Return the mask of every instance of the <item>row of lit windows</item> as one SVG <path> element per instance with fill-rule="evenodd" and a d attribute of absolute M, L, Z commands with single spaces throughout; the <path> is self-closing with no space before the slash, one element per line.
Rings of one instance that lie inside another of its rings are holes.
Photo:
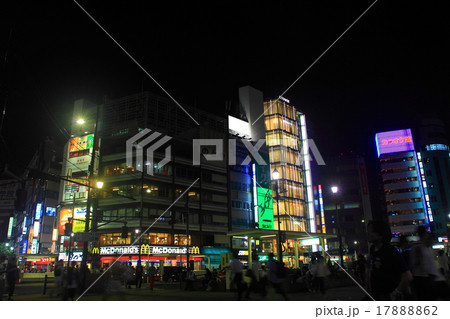
<path fill-rule="evenodd" d="M 389 205 L 403 204 L 412 203 L 421 202 L 421 198 L 412 198 L 408 199 L 404 199 L 392 200 L 388 200 L 385 202 Z"/>
<path fill-rule="evenodd" d="M 273 114 L 280 114 L 291 119 L 296 119 L 296 109 L 293 107 L 279 100 L 273 100 L 265 102 L 264 103 L 264 112 L 265 116 L 267 116 Z"/>
<path fill-rule="evenodd" d="M 265 126 L 267 131 L 276 130 L 282 130 L 286 132 L 290 133 L 294 135 L 299 136 L 298 128 L 297 123 L 296 121 L 289 119 L 278 114 L 273 114 L 275 115 L 267 116 L 265 119 Z"/>
<path fill-rule="evenodd" d="M 413 159 L 413 157 L 400 157 L 398 158 L 386 158 L 380 159 L 380 162 L 384 164 L 385 163 L 396 163 L 401 162 L 412 161 Z"/>
<path fill-rule="evenodd" d="M 409 171 L 413 171 L 417 168 L 413 167 L 400 167 L 400 168 L 382 169 L 381 172 L 382 174 L 399 173 Z"/>
<path fill-rule="evenodd" d="M 270 147 L 271 146 L 275 146 L 280 145 L 291 148 L 296 150 L 300 149 L 298 136 L 289 134 L 289 133 L 284 132 L 280 131 L 270 131 L 266 133 L 266 145 Z"/>
<path fill-rule="evenodd" d="M 280 174 L 280 179 L 283 180 L 288 180 L 299 183 L 303 183 L 304 181 L 304 172 L 300 167 L 292 165 L 286 165 L 274 164 L 276 165 L 271 165 L 272 172 L 275 168 Z M 280 186 L 281 184 L 282 180 L 281 182 L 280 180 Z"/>
<path fill-rule="evenodd" d="M 154 233 L 149 233 L 143 235 L 140 240 L 141 244 L 160 245 L 191 245 L 191 237 L 184 234 L 178 234 Z M 122 233 L 113 233 L 109 234 L 102 234 L 100 237 L 100 245 L 129 245 L 136 238 L 132 238 L 133 233 L 128 233 L 128 238 L 122 238 Z M 139 233 L 135 233 L 135 237 L 137 237 Z"/>
<path fill-rule="evenodd" d="M 104 170 L 104 175 L 107 176 L 111 176 L 129 174 L 133 174 L 137 176 L 142 173 L 141 172 L 137 172 L 134 167 L 130 166 L 127 166 L 126 163 L 121 163 L 117 164 L 113 164 L 105 166 L 103 170 Z M 160 175 L 171 176 L 172 174 L 172 169 L 171 165 L 165 165 L 162 167 L 157 167 L 157 165 L 154 166 L 153 173 L 155 175 Z"/>
<path fill-rule="evenodd" d="M 417 187 L 413 187 L 411 188 L 394 189 L 392 190 L 385 190 L 385 194 L 387 195 L 394 194 L 407 193 L 411 192 L 415 192 L 419 191 L 419 188 Z"/>
<path fill-rule="evenodd" d="M 402 226 L 419 225 L 421 225 L 425 224 L 425 221 L 423 220 L 410 220 L 408 221 L 399 221 L 391 222 L 391 226 L 393 227 Z"/>
<path fill-rule="evenodd" d="M 399 178 L 387 180 L 384 180 L 383 183 L 386 184 L 403 183 L 416 181 L 419 179 L 416 177 L 407 177 L 403 178 Z"/>
<path fill-rule="evenodd" d="M 232 205 L 232 208 L 236 208 L 248 210 L 250 209 L 250 204 L 249 202 L 233 200 L 231 201 Z"/>
<path fill-rule="evenodd" d="M 390 212 L 390 214 L 395 216 L 396 215 L 403 215 L 416 214 L 423 213 L 423 209 L 408 209 L 406 210 L 402 210 L 394 211 Z"/>
<path fill-rule="evenodd" d="M 270 147 L 269 154 L 269 159 L 271 163 L 280 162 L 300 165 L 302 160 L 303 160 L 301 152 L 298 151 L 293 149 L 280 146 L 276 146 L 274 147 Z"/>

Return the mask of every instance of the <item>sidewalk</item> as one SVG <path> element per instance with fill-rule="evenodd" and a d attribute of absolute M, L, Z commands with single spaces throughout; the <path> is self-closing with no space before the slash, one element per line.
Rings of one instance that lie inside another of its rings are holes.
<path fill-rule="evenodd" d="M 133 286 L 131 289 L 121 288 L 118 292 L 113 295 L 97 294 L 87 292 L 80 301 L 100 301 L 104 300 L 111 301 L 122 300 L 129 301 L 235 301 L 237 296 L 235 292 L 209 292 L 200 290 L 190 291 L 181 290 L 179 283 L 175 283 L 169 286 L 167 285 L 156 285 L 153 291 L 150 290 L 147 284 L 143 284 L 142 288 L 138 289 Z M 349 286 L 329 289 L 324 297 L 320 293 L 302 292 L 288 294 L 289 299 L 293 301 L 337 301 L 335 300 L 346 301 L 352 300 L 359 301 L 364 297 L 364 293 L 358 286 Z M 62 299 L 56 296 L 54 283 L 49 283 L 47 287 L 47 293 L 43 296 L 43 282 L 24 282 L 16 286 L 16 290 L 13 299 L 17 301 L 58 301 Z M 283 299 L 280 295 L 276 294 L 272 288 L 269 288 L 267 297 L 263 299 L 257 294 L 252 294 L 252 301 L 282 301 Z"/>

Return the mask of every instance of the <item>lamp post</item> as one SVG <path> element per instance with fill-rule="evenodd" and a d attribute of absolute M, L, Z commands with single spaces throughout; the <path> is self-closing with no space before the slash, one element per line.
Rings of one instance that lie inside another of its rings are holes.
<path fill-rule="evenodd" d="M 342 241 L 340 225 L 340 221 L 338 208 L 338 204 L 337 195 L 339 190 L 337 186 L 333 186 L 332 185 L 331 190 L 335 197 L 335 208 L 337 224 L 337 231 L 339 248 L 339 252 L 341 265 L 342 267 L 344 266 L 343 259 Z"/>
<path fill-rule="evenodd" d="M 189 197 L 194 196 L 195 196 L 195 192 L 189 192 L 185 195 L 186 197 L 186 201 L 185 205 L 186 211 L 186 258 L 186 262 L 187 266 L 186 269 L 187 271 L 190 266 L 189 263 Z"/>
<path fill-rule="evenodd" d="M 282 262 L 282 257 L 281 230 L 280 210 L 280 206 L 279 201 L 280 201 L 279 186 L 280 173 L 279 173 L 276 168 L 272 173 L 272 179 L 277 181 L 276 182 L 277 202 L 277 210 L 278 228 L 277 249 L 277 257 L 278 261 Z"/>

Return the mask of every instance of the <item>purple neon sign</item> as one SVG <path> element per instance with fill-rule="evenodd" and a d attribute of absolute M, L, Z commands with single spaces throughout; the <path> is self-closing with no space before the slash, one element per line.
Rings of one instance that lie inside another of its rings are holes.
<path fill-rule="evenodd" d="M 405 129 L 401 130 L 398 130 L 378 133 L 375 135 L 375 139 L 377 148 L 378 157 L 383 154 L 392 153 L 398 152 L 411 151 L 415 150 L 411 130 L 409 129 Z"/>

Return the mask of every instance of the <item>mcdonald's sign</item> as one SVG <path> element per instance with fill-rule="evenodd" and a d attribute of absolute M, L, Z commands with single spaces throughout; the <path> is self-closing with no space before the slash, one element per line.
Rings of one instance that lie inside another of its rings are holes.
<path fill-rule="evenodd" d="M 91 251 L 91 254 L 99 254 L 100 252 L 100 251 L 99 247 L 93 247 Z"/>
<path fill-rule="evenodd" d="M 148 244 L 142 244 L 140 248 L 140 254 L 143 255 L 147 254 L 148 255 L 152 253 L 151 246 Z"/>
<path fill-rule="evenodd" d="M 189 253 L 194 254 L 200 254 L 200 248 L 198 246 L 194 246 L 191 248 L 191 252 Z"/>

